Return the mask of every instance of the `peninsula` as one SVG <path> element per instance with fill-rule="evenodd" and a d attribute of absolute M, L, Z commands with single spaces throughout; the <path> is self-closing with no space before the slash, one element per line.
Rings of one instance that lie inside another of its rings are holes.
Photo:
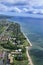
<path fill-rule="evenodd" d="M 24 33 L 21 31 L 20 24 L 12 22 L 7 20 L 1 19 L 0 22 L 0 65 L 8 65 L 6 64 L 11 65 L 33 65 L 32 59 L 31 58 L 28 52 L 29 47 L 33 46 L 32 45 L 31 43 Z"/>

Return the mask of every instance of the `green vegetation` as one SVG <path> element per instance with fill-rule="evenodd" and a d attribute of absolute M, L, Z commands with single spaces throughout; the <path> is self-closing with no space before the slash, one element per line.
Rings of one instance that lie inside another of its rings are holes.
<path fill-rule="evenodd" d="M 23 44 L 26 48 L 26 46 L 29 46 L 29 42 L 26 40 L 25 39 Z"/>
<path fill-rule="evenodd" d="M 0 35 L 6 28 L 6 27 L 1 25 L 0 26 Z"/>
<path fill-rule="evenodd" d="M 4 22 L 0 24 L 0 32 L 2 32 L 0 33 L 4 32 L 3 35 L 4 36 L 1 36 L 0 44 L 1 48 L 6 49 L 6 50 L 9 49 L 11 53 L 13 50 L 16 50 L 19 52 L 18 50 L 19 49 L 23 50 L 19 53 L 21 53 L 23 53 L 21 55 L 19 54 L 17 55 L 16 53 L 16 57 L 14 54 L 13 63 L 10 64 L 13 65 L 28 65 L 28 59 L 26 53 L 26 48 L 24 47 L 29 46 L 29 44 L 27 40 L 21 31 L 20 27 L 21 26 L 17 23 L 10 22 L 9 24 L 8 20 L 6 23 L 6 20 L 1 20 L 3 21 L 4 21 Z M 4 25 L 4 23 L 5 23 L 5 24 Z M 2 27 L 1 28 L 1 26 L 2 26 Z M 3 34 L 1 34 L 1 35 L 2 35 Z M 15 51 L 14 51 L 14 52 L 15 52 Z"/>
<path fill-rule="evenodd" d="M 27 53 L 21 53 L 23 54 L 19 56 L 17 55 L 15 60 L 15 56 L 14 58 L 14 61 L 13 65 L 28 65 L 28 61 L 29 62 L 27 57 L 26 54 Z"/>
<path fill-rule="evenodd" d="M 12 65 L 28 65 L 28 61 L 24 60 L 25 61 L 18 61 L 14 60 L 14 64 Z"/>

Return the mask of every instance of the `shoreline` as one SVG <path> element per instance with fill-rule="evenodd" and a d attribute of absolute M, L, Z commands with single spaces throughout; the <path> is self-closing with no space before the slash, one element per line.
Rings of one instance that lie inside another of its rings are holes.
<path fill-rule="evenodd" d="M 30 56 L 29 52 L 28 51 L 28 47 L 26 47 L 26 52 L 28 59 L 29 63 L 27 64 L 34 65 Z"/>
<path fill-rule="evenodd" d="M 26 54 L 28 58 L 29 63 L 27 64 L 34 65 L 31 58 L 29 53 L 28 50 L 28 45 L 26 48 Z M 26 36 L 24 32 L 22 32 L 25 37 L 30 45 L 31 48 L 32 46 L 32 45 L 30 41 L 27 36 Z"/>
<path fill-rule="evenodd" d="M 32 48 L 32 44 L 28 38 L 25 34 L 26 33 L 22 32 L 26 39 Z"/>

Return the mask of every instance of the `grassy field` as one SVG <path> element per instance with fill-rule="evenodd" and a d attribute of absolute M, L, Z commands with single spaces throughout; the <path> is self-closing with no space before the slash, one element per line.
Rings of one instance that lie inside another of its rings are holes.
<path fill-rule="evenodd" d="M 27 60 L 19 61 L 14 60 L 14 65 L 28 65 L 28 61 Z"/>
<path fill-rule="evenodd" d="M 23 44 L 26 48 L 26 46 L 29 46 L 29 42 L 26 40 L 25 39 Z"/>
<path fill-rule="evenodd" d="M 26 53 L 21 54 L 23 55 L 23 60 L 19 61 L 17 59 L 16 61 L 14 57 L 14 65 L 28 65 L 28 61 L 29 62 L 27 57 L 26 54 Z"/>

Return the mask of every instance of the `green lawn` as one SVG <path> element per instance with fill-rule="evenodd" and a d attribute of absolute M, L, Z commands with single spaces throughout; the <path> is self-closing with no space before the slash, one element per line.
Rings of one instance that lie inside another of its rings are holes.
<path fill-rule="evenodd" d="M 29 42 L 26 40 L 25 39 L 23 44 L 26 48 L 26 46 L 29 46 Z"/>
<path fill-rule="evenodd" d="M 0 34 L 7 28 L 4 26 L 0 28 Z"/>
<path fill-rule="evenodd" d="M 18 61 L 14 59 L 14 65 L 28 65 L 28 60 Z"/>

